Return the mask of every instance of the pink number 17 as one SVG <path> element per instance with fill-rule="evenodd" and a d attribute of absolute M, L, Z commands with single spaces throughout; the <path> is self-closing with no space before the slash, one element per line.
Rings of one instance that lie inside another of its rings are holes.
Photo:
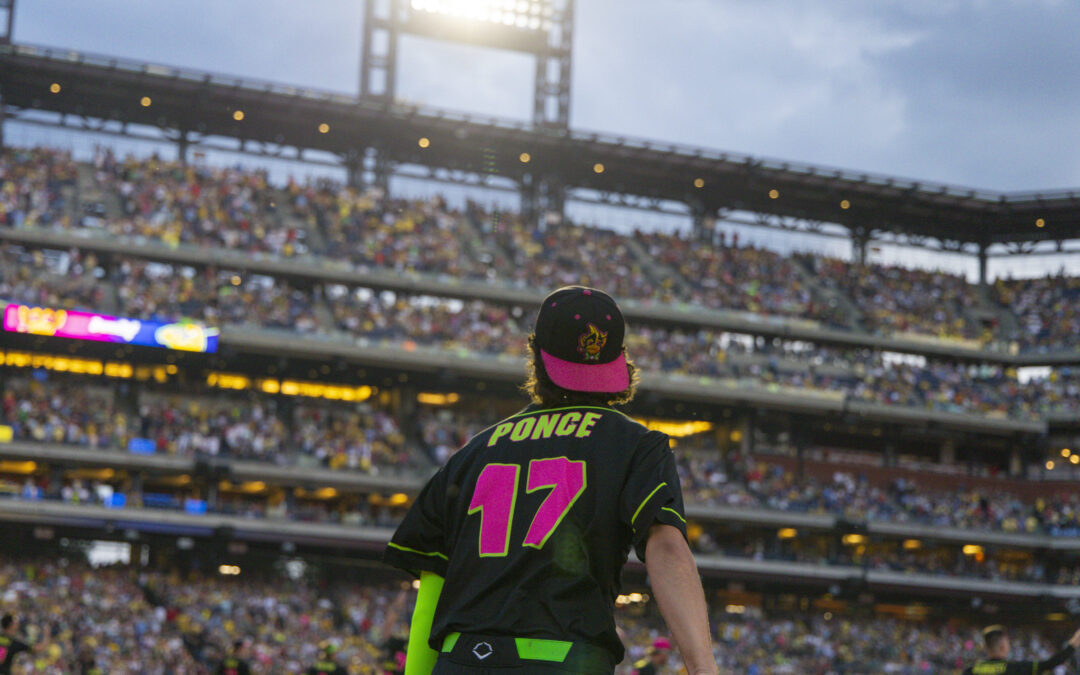
<path fill-rule="evenodd" d="M 525 493 L 551 488 L 551 492 L 540 505 L 525 536 L 523 545 L 541 549 L 586 488 L 586 461 L 572 461 L 565 457 L 530 460 Z M 515 508 L 521 467 L 516 464 L 493 464 L 486 465 L 479 475 L 469 508 L 468 514 L 481 513 L 479 552 L 480 557 L 495 557 L 508 555 L 511 526 Z"/>

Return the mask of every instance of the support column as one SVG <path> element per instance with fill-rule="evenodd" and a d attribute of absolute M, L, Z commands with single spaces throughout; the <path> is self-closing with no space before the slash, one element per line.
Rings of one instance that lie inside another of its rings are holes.
<path fill-rule="evenodd" d="M 1024 470 L 1021 452 L 1019 447 L 1013 447 L 1011 451 L 1009 465 L 1009 473 L 1010 477 L 1020 477 Z"/>
<path fill-rule="evenodd" d="M 521 198 L 521 212 L 526 222 L 543 227 L 549 214 L 555 213 L 560 221 L 565 217 L 565 210 L 566 188 L 556 176 L 550 175 L 538 176 L 534 174 L 526 174 L 519 186 Z"/>
<path fill-rule="evenodd" d="M 697 241 L 711 243 L 715 235 L 715 221 L 710 212 L 701 201 L 696 199 L 689 202 L 692 218 L 692 230 L 694 237 Z"/>
<path fill-rule="evenodd" d="M 979 284 L 985 286 L 988 282 L 987 264 L 988 262 L 987 246 L 984 242 L 979 245 L 978 257 L 979 269 Z"/>
<path fill-rule="evenodd" d="M 10 44 L 12 39 L 16 0 L 0 0 L 0 44 Z"/>
<path fill-rule="evenodd" d="M 519 184 L 520 206 L 520 212 L 525 223 L 535 226 L 539 221 L 540 211 L 538 183 L 534 174 L 526 173 L 522 178 Z"/>
<path fill-rule="evenodd" d="M 389 158 L 387 152 L 383 149 L 376 147 L 374 149 L 373 158 L 371 164 L 372 184 L 381 189 L 385 194 L 389 194 L 389 180 L 393 170 L 393 163 Z"/>
<path fill-rule="evenodd" d="M 851 230 L 852 242 L 852 257 L 857 265 L 862 266 L 866 264 L 869 235 L 864 227 L 858 227 Z"/>
<path fill-rule="evenodd" d="M 361 191 L 364 183 L 363 176 L 364 167 L 363 162 L 363 153 L 351 148 L 343 157 L 343 162 L 346 169 L 347 179 L 347 185 L 357 191 Z"/>
<path fill-rule="evenodd" d="M 177 150 L 178 160 L 181 164 L 186 166 L 188 163 L 188 154 L 190 143 L 189 131 L 182 130 L 179 135 L 176 142 L 177 146 Z"/>
<path fill-rule="evenodd" d="M 145 476 L 144 472 L 139 471 L 132 474 L 128 498 L 128 506 L 139 507 L 143 506 L 143 500 Z"/>
<path fill-rule="evenodd" d="M 884 447 L 883 466 L 888 468 L 892 468 L 896 466 L 897 462 L 895 445 L 891 443 L 886 443 Z"/>
<path fill-rule="evenodd" d="M 552 6 L 556 13 L 552 18 L 552 27 L 547 36 L 547 43 L 543 51 L 536 56 L 536 71 L 534 81 L 534 105 L 533 124 L 538 127 L 552 127 L 564 129 L 569 127 L 570 94 L 571 86 L 574 0 L 564 0 L 561 9 L 556 2 Z"/>
<path fill-rule="evenodd" d="M 955 464 L 956 460 L 956 450 L 955 443 L 952 439 L 943 440 L 939 450 L 939 463 L 943 465 L 948 466 Z"/>
<path fill-rule="evenodd" d="M 380 101 L 388 104 L 393 103 L 395 97 L 396 75 L 396 57 L 398 42 L 398 19 L 396 9 L 399 3 L 397 0 L 365 0 L 360 71 L 360 98 Z"/>

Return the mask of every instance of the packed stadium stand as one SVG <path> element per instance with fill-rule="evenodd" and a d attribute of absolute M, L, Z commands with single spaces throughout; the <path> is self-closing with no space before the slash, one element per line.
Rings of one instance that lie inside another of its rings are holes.
<path fill-rule="evenodd" d="M 1080 404 L 1079 279 L 1064 274 L 975 282 L 960 274 L 749 245 L 738 230 L 632 231 L 480 203 L 396 195 L 387 183 L 274 177 L 266 170 L 165 154 L 127 154 L 103 143 L 84 156 L 45 146 L 0 147 L 0 542 L 0 610 L 21 615 L 27 637 L 43 649 L 20 665 L 25 673 L 73 672 L 91 662 L 104 672 L 209 673 L 232 642 L 245 640 L 257 673 L 302 673 L 329 640 L 350 673 L 397 673 L 414 596 L 413 582 L 375 561 L 423 483 L 473 435 L 527 403 L 519 387 L 538 300 L 551 288 L 574 283 L 603 287 L 618 298 L 630 322 L 628 352 L 642 372 L 641 392 L 627 414 L 671 436 L 687 507 L 689 540 L 706 583 L 717 662 L 727 671 L 757 675 L 953 673 L 978 656 L 981 625 L 1009 622 L 1017 656 L 1049 655 L 1080 618 Z M 640 561 L 631 558 L 617 617 L 629 654 L 617 672 L 630 674 L 656 638 L 666 635 Z M 42 68 L 90 68 L 86 81 L 114 76 L 73 56 L 54 67 L 51 56 L 0 47 L 5 102 L 18 108 Z M 439 119 L 457 127 L 444 138 L 454 169 L 472 162 L 462 146 L 506 156 L 476 123 Z M 357 106 L 415 152 L 414 116 Z M 645 147 L 631 163 L 675 170 L 678 152 Z M 96 89 L 81 105 L 107 107 L 119 86 Z M 912 199 L 966 200 L 946 189 L 927 196 L 911 187 Z M 87 323 L 82 335 L 64 335 L 71 317 Z M 130 343 L 150 325 L 154 347 Z M 803 180 L 786 166 L 769 180 Z M 664 171 L 652 171 L 657 190 L 668 189 Z M 849 186 L 838 172 L 828 192 Z M 275 105 L 273 86 L 256 92 Z M 583 148 L 607 148 L 595 135 Z"/>

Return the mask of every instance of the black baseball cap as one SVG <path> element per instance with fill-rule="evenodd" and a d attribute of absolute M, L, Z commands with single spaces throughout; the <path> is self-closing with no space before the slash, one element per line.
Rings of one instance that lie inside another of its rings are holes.
<path fill-rule="evenodd" d="M 1005 630 L 1004 626 L 995 624 L 987 627 L 983 630 L 983 638 L 988 648 L 999 638 L 1007 635 L 1007 631 Z"/>
<path fill-rule="evenodd" d="M 546 297 L 537 316 L 535 327 L 536 344 L 548 376 L 558 386 L 571 391 L 609 393 L 621 392 L 629 387 L 630 381 L 623 344 L 625 335 L 625 321 L 617 303 L 607 294 L 597 289 L 578 286 L 559 288 Z"/>

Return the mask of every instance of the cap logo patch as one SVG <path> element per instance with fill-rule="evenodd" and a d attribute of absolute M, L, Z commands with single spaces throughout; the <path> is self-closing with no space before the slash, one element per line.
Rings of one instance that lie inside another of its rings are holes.
<path fill-rule="evenodd" d="M 608 333 L 600 330 L 594 324 L 588 323 L 586 332 L 579 336 L 578 346 L 578 350 L 583 356 L 585 361 L 598 361 L 601 351 L 606 343 Z"/>

